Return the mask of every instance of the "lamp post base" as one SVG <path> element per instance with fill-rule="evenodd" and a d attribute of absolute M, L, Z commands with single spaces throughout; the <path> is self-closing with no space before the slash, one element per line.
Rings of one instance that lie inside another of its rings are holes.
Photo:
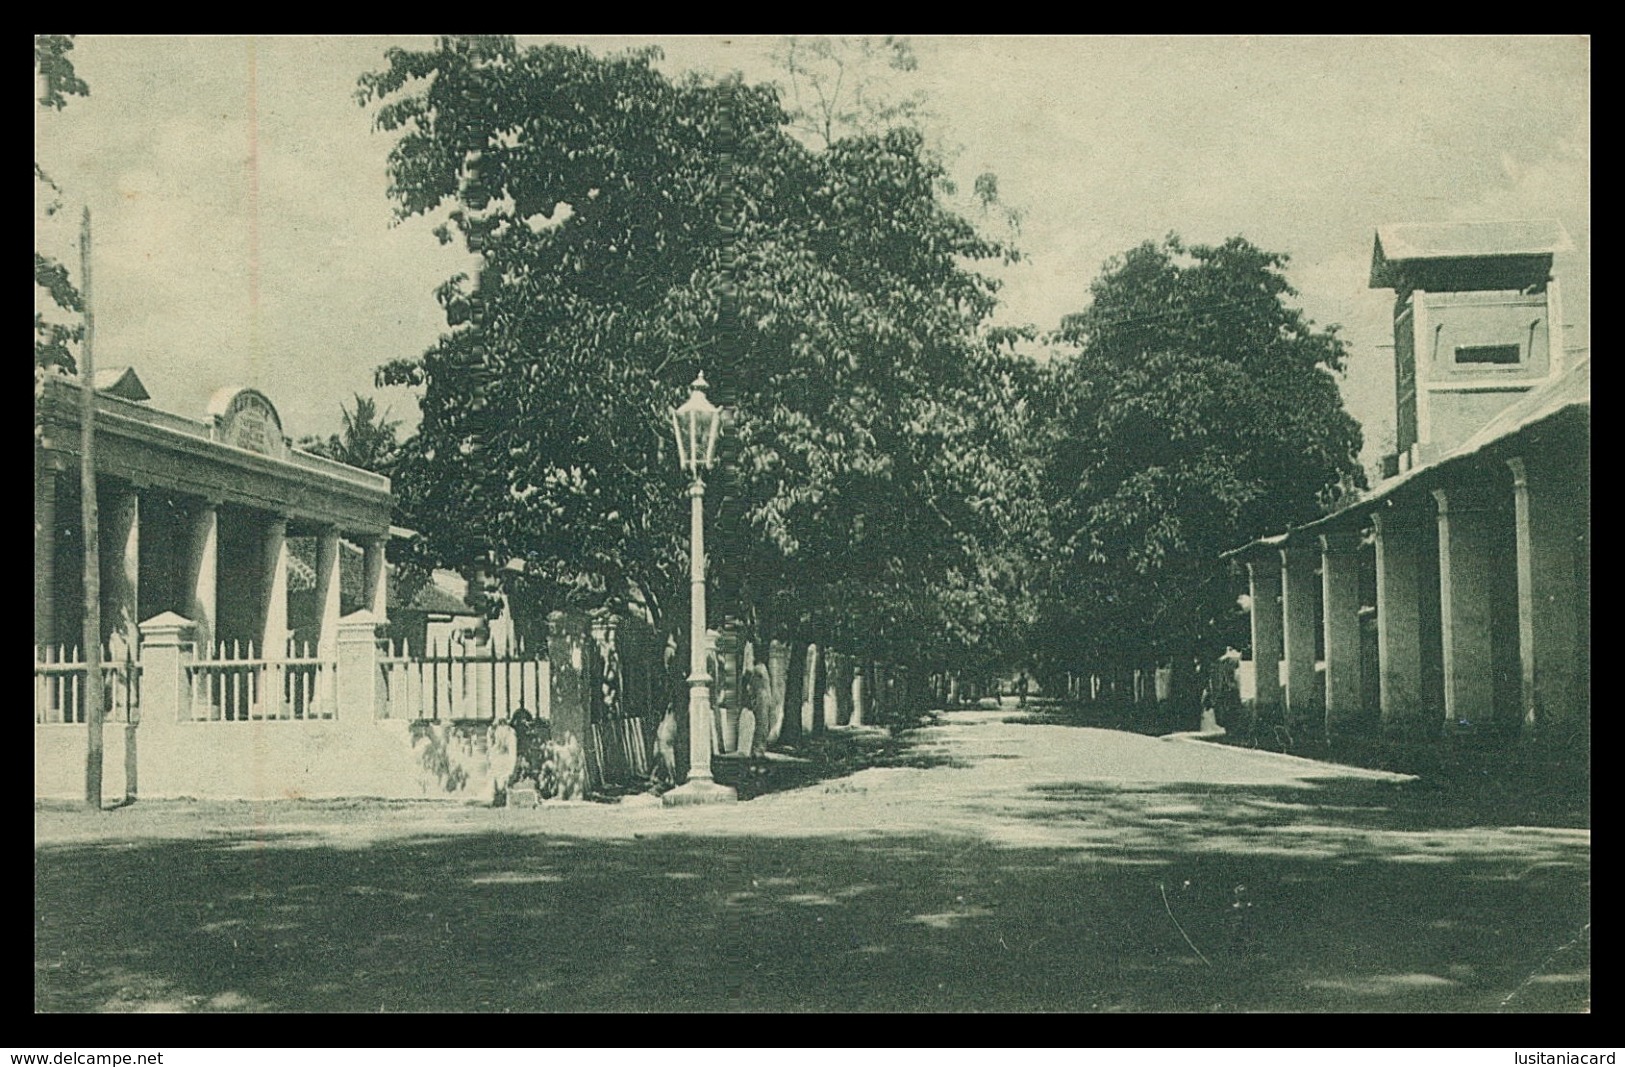
<path fill-rule="evenodd" d="M 720 785 L 712 780 L 704 779 L 694 779 L 668 791 L 662 795 L 663 806 L 671 807 L 718 803 L 732 803 L 738 800 L 738 793 L 733 787 Z"/>

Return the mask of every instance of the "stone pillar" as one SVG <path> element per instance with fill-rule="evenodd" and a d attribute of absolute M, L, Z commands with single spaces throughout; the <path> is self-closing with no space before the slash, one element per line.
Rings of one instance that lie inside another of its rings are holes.
<path fill-rule="evenodd" d="M 388 624 L 388 571 L 386 559 L 386 536 L 369 537 L 363 541 L 364 559 L 363 604 L 381 624 Z"/>
<path fill-rule="evenodd" d="M 1582 513 L 1576 513 L 1582 494 L 1588 498 L 1590 492 L 1572 484 L 1573 478 L 1523 457 L 1508 460 L 1514 479 L 1514 491 L 1522 720 L 1524 731 L 1544 732 L 1577 712 L 1580 621 L 1577 608 L 1578 551 L 1583 530 Z"/>
<path fill-rule="evenodd" d="M 192 515 L 186 578 L 187 612 L 194 627 L 194 640 L 203 649 L 205 657 L 212 655 L 217 623 L 218 553 L 218 504 L 208 500 L 198 504 Z"/>
<path fill-rule="evenodd" d="M 783 734 L 786 717 L 786 707 L 789 694 L 791 648 L 787 642 L 775 639 L 770 642 L 767 659 L 767 664 L 772 685 L 771 701 L 765 726 L 765 741 L 770 744 L 777 742 Z"/>
<path fill-rule="evenodd" d="M 824 730 L 840 725 L 840 699 L 835 694 L 835 690 L 840 689 L 840 660 L 843 655 L 826 647 L 819 658 L 823 660 L 820 665 L 824 671 Z"/>
<path fill-rule="evenodd" d="M 850 724 L 856 726 L 865 725 L 871 669 L 870 665 L 860 659 L 854 659 L 852 666 L 852 677 L 849 694 L 850 708 Z"/>
<path fill-rule="evenodd" d="M 330 659 L 336 654 L 341 608 L 341 556 L 339 534 L 335 526 L 322 527 L 317 539 L 315 598 L 317 613 L 317 654 L 324 659 Z M 286 549 L 284 544 L 282 551 L 283 589 L 280 602 L 283 606 L 283 630 L 286 634 Z M 285 539 L 286 521 L 281 524 Z M 271 553 L 271 545 L 268 539 L 267 554 Z M 267 633 L 267 647 L 271 643 Z M 277 536 L 273 527 L 272 538 Z M 275 598 L 274 588 L 270 595 Z"/>
<path fill-rule="evenodd" d="M 717 721 L 719 753 L 733 753 L 738 751 L 740 715 L 743 694 L 741 684 L 743 660 L 743 642 L 736 626 L 726 625 L 717 633 L 716 644 L 717 667 L 713 674 L 714 691 L 717 695 L 712 707 Z"/>
<path fill-rule="evenodd" d="M 809 735 L 825 727 L 826 721 L 821 713 L 823 696 L 825 663 L 818 644 L 809 644 L 806 653 L 806 669 L 804 677 L 804 690 L 801 712 L 803 733 Z"/>
<path fill-rule="evenodd" d="M 369 724 L 382 716 L 381 699 L 383 694 L 378 684 L 378 663 L 377 630 L 382 621 L 368 611 L 362 610 L 345 617 L 334 624 L 332 641 L 333 653 L 337 666 L 335 692 L 335 720 L 346 725 Z"/>
<path fill-rule="evenodd" d="M 1293 724 L 1320 723 L 1324 718 L 1324 692 L 1316 671 L 1316 641 L 1320 623 L 1315 609 L 1316 579 L 1313 570 L 1320 554 L 1306 545 L 1293 545 L 1282 548 L 1282 621 L 1284 657 L 1286 662 L 1286 705 Z"/>
<path fill-rule="evenodd" d="M 852 658 L 848 653 L 832 651 L 829 655 L 829 665 L 826 674 L 826 715 L 830 725 L 845 726 L 850 725 L 852 709 L 851 700 L 852 688 Z"/>
<path fill-rule="evenodd" d="M 1494 702 L 1491 608 L 1496 516 L 1484 496 L 1459 489 L 1436 489 L 1433 493 L 1436 500 L 1439 545 L 1441 625 L 1444 680 L 1444 718 L 1447 723 L 1492 723 Z"/>
<path fill-rule="evenodd" d="M 1282 703 L 1282 695 L 1279 679 L 1279 664 L 1283 654 L 1282 606 L 1280 600 L 1282 585 L 1279 556 L 1271 555 L 1248 561 L 1251 607 L 1251 635 L 1255 676 L 1255 714 L 1263 720 L 1278 716 Z"/>
<path fill-rule="evenodd" d="M 1322 616 L 1326 666 L 1325 687 L 1326 727 L 1330 735 L 1359 721 L 1363 714 L 1361 641 L 1359 620 L 1360 600 L 1360 534 L 1353 532 L 1338 532 L 1321 535 L 1322 571 Z"/>
<path fill-rule="evenodd" d="M 139 624 L 142 658 L 142 687 L 141 722 L 143 733 L 164 731 L 178 722 L 191 720 L 190 696 L 184 676 L 184 665 L 192 659 L 194 648 L 192 643 L 195 627 L 192 622 L 173 612 L 165 612 Z"/>
<path fill-rule="evenodd" d="M 192 720 L 191 696 L 184 670 L 196 653 L 191 639 L 195 631 L 194 623 L 175 613 L 165 612 L 139 624 L 142 672 L 139 721 L 133 719 L 126 729 L 126 795 L 130 798 L 146 795 L 173 795 L 185 788 L 183 777 L 197 756 L 185 746 L 190 735 L 179 724 Z"/>
<path fill-rule="evenodd" d="M 1385 728 L 1401 727 L 1416 722 L 1422 707 L 1422 629 L 1420 608 L 1423 534 L 1419 526 L 1381 510 L 1373 515 L 1376 550 L 1378 646 L 1381 716 Z"/>
<path fill-rule="evenodd" d="M 597 785 L 596 772 L 591 759 L 591 715 L 597 684 L 597 672 L 592 661 L 595 652 L 591 638 L 588 616 L 579 612 L 554 611 L 548 615 L 548 653 L 550 672 L 550 705 L 551 739 L 559 744 L 573 739 L 580 746 L 587 763 L 590 789 Z"/>
<path fill-rule="evenodd" d="M 35 596 L 34 607 L 34 641 L 43 646 L 56 644 L 54 607 L 56 595 L 54 559 L 55 551 L 57 484 L 56 471 L 46 464 L 37 464 L 35 469 L 34 554 Z"/>

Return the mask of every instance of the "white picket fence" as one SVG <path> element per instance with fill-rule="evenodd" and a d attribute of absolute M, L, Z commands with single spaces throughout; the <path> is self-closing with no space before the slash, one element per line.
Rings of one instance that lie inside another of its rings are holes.
<path fill-rule="evenodd" d="M 484 645 L 432 642 L 427 649 L 414 651 L 407 642 L 382 644 L 378 660 L 381 682 L 380 715 L 385 718 L 441 720 L 506 718 L 522 707 L 537 718 L 548 718 L 550 675 L 546 649 L 531 650 L 522 639 L 498 645 L 493 641 Z"/>
<path fill-rule="evenodd" d="M 376 658 L 379 686 L 376 708 L 344 711 L 369 717 L 437 720 L 506 718 L 522 707 L 537 718 L 548 718 L 550 673 L 545 648 L 538 652 L 517 641 L 502 645 L 435 644 L 423 651 L 381 641 Z M 337 663 L 310 644 L 290 641 L 282 657 L 268 657 L 259 643 L 235 641 L 201 647 L 182 663 L 181 722 L 322 721 L 337 718 Z M 78 649 L 61 646 L 35 646 L 35 724 L 85 723 L 85 665 Z M 140 704 L 140 661 L 130 658 L 115 662 L 105 649 L 102 668 L 108 721 L 135 721 Z M 641 754 L 627 753 L 634 762 Z"/>
<path fill-rule="evenodd" d="M 312 644 L 290 641 L 283 658 L 269 658 L 251 642 L 217 643 L 212 653 L 186 664 L 182 719 L 199 722 L 286 720 L 329 720 L 335 718 L 335 661 L 321 657 Z"/>
<path fill-rule="evenodd" d="M 34 710 L 36 724 L 83 724 L 88 720 L 85 697 L 87 666 L 84 662 L 79 648 L 62 645 L 35 645 Z M 127 656 L 121 660 L 114 659 L 110 649 L 104 648 L 102 656 L 103 698 L 107 721 L 130 721 L 139 713 L 140 663 Z"/>

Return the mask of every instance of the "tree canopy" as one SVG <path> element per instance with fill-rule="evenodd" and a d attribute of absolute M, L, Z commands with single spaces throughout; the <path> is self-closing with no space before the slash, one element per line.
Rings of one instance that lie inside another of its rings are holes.
<path fill-rule="evenodd" d="M 36 250 L 34 257 L 36 289 L 35 345 L 35 367 L 59 367 L 72 373 L 77 367 L 71 346 L 81 340 L 83 329 L 78 320 L 66 323 L 49 320 L 39 307 L 42 298 L 56 309 L 77 316 L 83 311 L 82 299 L 65 266 Z M 59 111 L 66 106 L 68 96 L 88 96 L 89 87 L 77 74 L 69 55 L 73 47 L 73 37 L 65 35 L 35 35 L 37 105 Z M 36 161 L 34 168 L 36 185 L 45 195 L 44 213 L 54 215 L 60 208 L 60 189 Z"/>
<path fill-rule="evenodd" d="M 389 418 L 390 412 L 387 408 L 380 414 L 375 400 L 358 394 L 353 395 L 353 407 L 341 406 L 342 432 L 325 437 L 307 436 L 300 441 L 300 447 L 306 451 L 355 467 L 389 475 L 400 447 L 398 432 L 402 421 Z"/>
<path fill-rule="evenodd" d="M 1072 349 L 1056 366 L 1057 425 L 1047 466 L 1055 532 L 1062 558 L 1049 599 L 1050 657 L 1143 663 L 1185 655 L 1206 655 L 1238 637 L 1224 628 L 1240 619 L 1218 555 L 1249 540 L 1317 516 L 1342 495 L 1362 486 L 1359 427 L 1343 407 L 1336 379 L 1347 354 L 1335 327 L 1319 329 L 1288 302 L 1296 295 L 1283 274 L 1287 257 L 1261 250 L 1238 236 L 1214 246 L 1191 245 L 1173 237 L 1145 243 L 1109 263 L 1092 286 L 1089 307 L 1065 319 L 1057 338 Z"/>
<path fill-rule="evenodd" d="M 1013 600 L 998 592 L 998 551 L 1038 495 L 1020 493 L 1036 470 L 1009 465 L 1022 417 L 1018 364 L 1001 336 L 982 327 L 995 299 L 993 283 L 966 265 L 1003 253 L 934 195 L 942 171 L 910 128 L 843 137 L 816 151 L 792 137 L 775 89 L 732 80 L 670 79 L 655 69 L 651 50 L 606 57 L 560 46 L 520 49 L 508 38 L 443 38 L 432 51 L 390 51 L 385 69 L 362 78 L 359 97 L 397 138 L 389 166 L 399 215 L 443 214 L 442 241 L 460 240 L 482 259 L 476 276 L 452 278 L 438 291 L 450 329 L 428 352 L 383 367 L 381 380 L 419 388 L 424 420 L 395 467 L 398 491 L 438 563 L 520 559 L 533 593 L 552 603 L 638 605 L 660 619 L 681 593 L 687 558 L 684 477 L 676 467 L 666 414 L 702 369 L 729 416 L 718 467 L 710 479 L 712 586 L 719 611 L 748 618 L 766 635 L 797 629 L 838 640 L 920 645 L 943 639 L 951 615 L 965 633 L 977 629 L 975 611 L 1004 611 Z"/>

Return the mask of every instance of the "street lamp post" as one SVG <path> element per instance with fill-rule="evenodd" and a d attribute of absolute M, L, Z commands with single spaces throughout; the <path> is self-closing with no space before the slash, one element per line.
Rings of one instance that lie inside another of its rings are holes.
<path fill-rule="evenodd" d="M 706 382 L 701 373 L 692 385 L 689 398 L 671 414 L 680 465 L 694 477 L 689 490 L 691 505 L 691 665 L 688 681 L 689 691 L 690 758 L 688 775 L 684 784 L 664 794 L 663 801 L 668 806 L 738 800 L 736 790 L 714 782 L 711 771 L 712 714 L 706 652 L 706 610 L 705 601 L 706 563 L 703 528 L 704 471 L 712 466 L 722 413 L 705 397 Z"/>

